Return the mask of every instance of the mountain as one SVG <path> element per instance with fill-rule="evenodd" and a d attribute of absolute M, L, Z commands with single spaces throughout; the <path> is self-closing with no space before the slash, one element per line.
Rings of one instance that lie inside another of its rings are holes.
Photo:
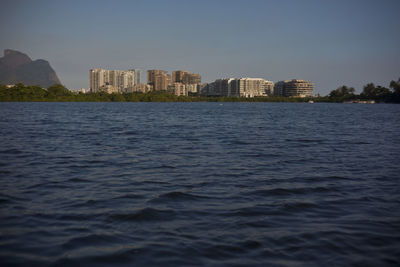
<path fill-rule="evenodd" d="M 33 61 L 25 54 L 18 51 L 13 50 L 9 49 L 4 49 L 4 57 L 0 58 L 0 84 L 11 84 L 22 83 L 26 85 L 38 85 L 42 87 L 46 88 L 54 84 L 59 84 L 60 82 L 55 71 L 53 70 L 48 61 L 41 59 Z"/>

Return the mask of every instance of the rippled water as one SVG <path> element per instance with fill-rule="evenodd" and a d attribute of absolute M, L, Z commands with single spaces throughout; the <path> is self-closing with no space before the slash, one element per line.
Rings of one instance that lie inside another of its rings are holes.
<path fill-rule="evenodd" d="M 5 266 L 61 266 L 116 265 L 139 266 L 350 266 L 400 266 L 400 105 L 258 103 L 0 103 L 0 265 Z"/>

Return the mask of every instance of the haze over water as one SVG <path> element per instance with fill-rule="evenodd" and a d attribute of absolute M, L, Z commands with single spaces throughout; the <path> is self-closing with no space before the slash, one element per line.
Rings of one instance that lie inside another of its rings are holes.
<path fill-rule="evenodd" d="M 400 262 L 399 168 L 400 150 L 400 106 L 386 104 L 368 105 L 352 104 L 256 103 L 1 103 L 0 111 L 0 265 L 5 266 L 107 266 L 111 265 L 142 266 L 347 266 L 398 266 Z"/>

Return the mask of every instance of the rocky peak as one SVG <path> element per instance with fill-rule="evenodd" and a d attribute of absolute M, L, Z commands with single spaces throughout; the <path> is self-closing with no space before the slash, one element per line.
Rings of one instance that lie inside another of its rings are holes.
<path fill-rule="evenodd" d="M 26 85 L 38 85 L 44 87 L 48 87 L 54 84 L 60 83 L 56 73 L 51 67 L 47 60 L 40 59 L 32 61 L 30 57 L 25 54 L 15 50 L 9 49 L 4 49 L 4 57 L 0 58 L 0 84 L 8 84 L 23 83 Z"/>
<path fill-rule="evenodd" d="M 21 65 L 26 64 L 32 62 L 32 60 L 25 54 L 18 51 L 9 49 L 5 49 L 4 52 L 4 57 L 0 59 L 2 63 L 11 68 L 15 68 Z"/>

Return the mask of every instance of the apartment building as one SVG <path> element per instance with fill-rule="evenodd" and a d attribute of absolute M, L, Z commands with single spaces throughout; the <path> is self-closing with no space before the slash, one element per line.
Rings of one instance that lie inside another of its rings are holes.
<path fill-rule="evenodd" d="M 276 83 L 274 89 L 274 94 L 276 95 L 288 97 L 308 97 L 313 96 L 314 90 L 314 86 L 312 82 L 310 81 L 301 80 L 297 79 L 292 79 L 294 80 L 289 80 L 281 81 Z"/>
<path fill-rule="evenodd" d="M 90 70 L 90 92 L 108 91 L 117 92 L 121 93 L 131 91 L 136 81 L 140 83 L 140 70 L 136 69 L 128 70 L 107 70 L 99 68 Z"/>

